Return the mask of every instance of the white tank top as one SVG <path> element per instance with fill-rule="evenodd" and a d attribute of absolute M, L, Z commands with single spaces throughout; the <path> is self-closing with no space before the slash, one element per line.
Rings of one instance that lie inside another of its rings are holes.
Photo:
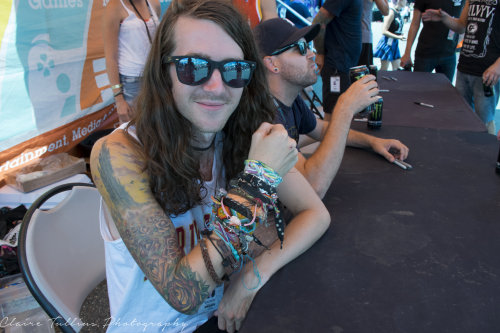
<path fill-rule="evenodd" d="M 216 309 L 223 295 L 223 286 L 217 287 L 201 306 L 197 314 L 193 315 L 185 315 L 172 308 L 156 290 L 146 277 L 133 258 L 121 238 L 113 239 L 108 224 L 112 219 L 101 197 L 100 227 L 105 246 L 106 273 L 111 316 L 107 332 L 131 333 L 142 332 L 167 332 L 172 333 L 183 332 L 191 332 L 208 320 Z M 208 194 L 203 201 L 203 205 L 197 206 L 185 213 L 175 217 L 169 216 L 177 231 L 178 240 L 186 255 L 198 243 L 199 233 L 204 228 L 204 221 L 209 218 L 211 211 L 211 202 L 210 197 L 217 187 L 224 186 L 223 174 L 219 171 L 221 158 L 222 142 L 218 135 L 212 171 L 212 180 L 204 183 Z M 129 133 L 137 139 L 134 128 L 130 128 Z M 127 124 L 122 124 L 118 129 L 123 129 Z"/>
<path fill-rule="evenodd" d="M 119 73 L 123 75 L 137 77 L 142 76 L 143 69 L 151 46 L 144 22 L 137 16 L 135 12 L 128 9 L 124 4 L 122 0 L 119 0 L 129 15 L 121 23 L 119 32 L 118 61 Z M 153 39 L 159 22 L 156 12 L 147 1 L 152 17 L 146 23 L 150 33 L 151 39 Z"/>

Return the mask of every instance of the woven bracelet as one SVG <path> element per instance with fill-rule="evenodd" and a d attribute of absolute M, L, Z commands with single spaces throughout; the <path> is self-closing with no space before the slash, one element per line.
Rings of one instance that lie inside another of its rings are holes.
<path fill-rule="evenodd" d="M 269 185 L 273 187 L 277 187 L 283 180 L 281 176 L 270 167 L 264 163 L 256 160 L 245 160 L 245 164 L 244 173 L 251 174 L 257 177 Z"/>
<path fill-rule="evenodd" d="M 224 241 L 218 238 L 215 241 L 222 253 L 223 257 L 223 262 L 222 262 L 225 273 L 228 280 L 229 280 L 229 278 L 234 272 L 235 271 L 239 269 L 240 265 L 239 261 L 234 257 L 231 251 L 228 246 L 224 243 Z"/>
<path fill-rule="evenodd" d="M 206 244 L 206 240 L 207 239 L 203 238 L 200 241 L 200 245 L 203 259 L 208 272 L 213 281 L 218 285 L 224 284 L 223 283 L 223 282 L 217 275 L 210 259 L 208 251 Z"/>

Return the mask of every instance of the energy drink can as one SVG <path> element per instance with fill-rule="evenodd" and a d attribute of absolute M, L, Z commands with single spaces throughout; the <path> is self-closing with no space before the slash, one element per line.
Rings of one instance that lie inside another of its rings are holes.
<path fill-rule="evenodd" d="M 360 79 L 366 75 L 370 74 L 368 67 L 365 65 L 360 65 L 362 66 L 358 66 L 350 68 L 349 75 L 351 84 Z M 362 118 L 367 117 L 369 113 L 373 110 L 373 105 L 369 105 L 369 106 L 360 112 L 356 115 L 355 114 L 355 118 Z"/>
<path fill-rule="evenodd" d="M 373 105 L 373 110 L 368 116 L 368 120 L 367 124 L 368 128 L 375 129 L 380 128 L 382 125 L 383 102 L 383 98 L 379 98 Z"/>
<path fill-rule="evenodd" d="M 485 97 L 489 97 L 493 96 L 493 93 L 492 86 L 487 85 L 483 83 L 483 87 L 484 95 Z"/>
<path fill-rule="evenodd" d="M 369 72 L 370 74 L 375 76 L 376 80 L 377 79 L 377 75 L 378 69 L 376 65 L 371 65 L 367 68 L 369 68 Z"/>
<path fill-rule="evenodd" d="M 370 73 L 367 67 L 368 66 L 362 65 L 360 66 L 352 67 L 349 72 L 350 82 L 351 84 L 358 80 L 364 76 Z"/>

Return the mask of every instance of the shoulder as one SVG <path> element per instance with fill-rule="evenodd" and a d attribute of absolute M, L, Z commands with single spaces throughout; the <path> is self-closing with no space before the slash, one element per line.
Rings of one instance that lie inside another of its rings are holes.
<path fill-rule="evenodd" d="M 124 8 L 123 7 L 120 0 L 110 0 L 107 4 L 104 9 L 104 14 L 103 16 L 105 20 L 113 21 L 117 21 L 119 22 L 123 20 L 128 14 Z"/>
<path fill-rule="evenodd" d="M 161 13 L 161 5 L 159 1 L 160 0 L 148 0 L 151 5 L 155 11 L 158 17 L 160 17 Z"/>
<path fill-rule="evenodd" d="M 121 173 L 128 169 L 127 173 L 134 172 L 142 175 L 143 163 L 143 159 L 138 152 L 137 145 L 124 130 L 117 130 L 102 138 L 96 142 L 91 152 L 90 161 L 91 170 L 93 175 L 99 175 L 104 173 L 108 176 L 120 177 Z"/>

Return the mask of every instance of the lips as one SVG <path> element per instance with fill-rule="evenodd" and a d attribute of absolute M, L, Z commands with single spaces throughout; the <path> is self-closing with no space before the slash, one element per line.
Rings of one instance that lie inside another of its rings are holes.
<path fill-rule="evenodd" d="M 196 101 L 196 103 L 204 109 L 207 110 L 211 111 L 215 111 L 219 110 L 225 106 L 227 104 L 223 102 L 207 101 Z"/>

